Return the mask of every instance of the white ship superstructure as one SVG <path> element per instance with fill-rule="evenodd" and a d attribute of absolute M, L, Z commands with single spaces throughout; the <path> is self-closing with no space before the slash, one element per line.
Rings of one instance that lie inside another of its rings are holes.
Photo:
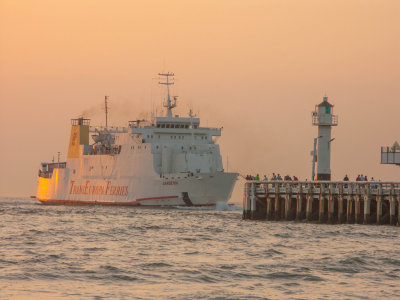
<path fill-rule="evenodd" d="M 156 117 L 151 121 L 142 120 L 130 121 L 128 127 L 91 127 L 89 119 L 80 118 L 73 119 L 68 153 L 66 162 L 42 163 L 38 178 L 37 199 L 44 203 L 75 204 L 132 205 L 174 205 L 211 205 L 229 200 L 238 174 L 224 172 L 219 146 L 215 139 L 221 135 L 221 128 L 200 127 L 200 119 L 190 113 L 188 117 L 173 116 L 172 109 L 176 107 L 176 97 L 171 99 L 169 90 L 173 73 L 160 74 L 166 79 L 165 83 L 168 91 L 165 106 L 167 111 L 166 116 Z"/>

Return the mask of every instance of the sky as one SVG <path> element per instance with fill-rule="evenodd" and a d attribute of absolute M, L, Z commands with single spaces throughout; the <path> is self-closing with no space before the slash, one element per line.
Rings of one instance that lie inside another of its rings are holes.
<path fill-rule="evenodd" d="M 332 130 L 332 144 L 331 167 L 333 180 L 341 180 L 347 173 L 352 180 L 360 173 L 376 179 L 400 181 L 400 167 L 380 164 L 380 146 L 390 146 L 400 138 L 400 0 L 302 0 L 263 0 L 140 1 L 70 0 L 0 0 L 0 169 L 0 196 L 35 196 L 38 169 L 41 161 L 49 161 L 61 151 L 61 160 L 65 159 L 69 139 L 70 119 L 84 114 L 92 119 L 92 124 L 104 124 L 104 113 L 101 108 L 105 94 L 110 97 L 109 122 L 115 125 L 126 125 L 128 121 L 148 116 L 156 109 L 160 111 L 164 90 L 157 85 L 157 72 L 170 71 L 176 73 L 176 82 L 171 94 L 180 96 L 176 113 L 186 115 L 191 108 L 201 117 L 202 126 L 223 127 L 222 137 L 218 140 L 226 169 L 243 174 L 257 174 L 270 176 L 272 172 L 311 179 L 311 152 L 318 129 L 311 124 L 311 113 L 326 94 L 334 107 L 334 114 L 338 115 L 339 125 Z M 233 196 L 234 203 L 242 201 L 243 181 L 238 181 Z"/>

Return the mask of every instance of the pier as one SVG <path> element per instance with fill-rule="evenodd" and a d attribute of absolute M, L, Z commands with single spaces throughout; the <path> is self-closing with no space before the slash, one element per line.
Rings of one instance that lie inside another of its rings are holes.
<path fill-rule="evenodd" d="M 247 181 L 245 184 L 243 204 L 243 219 L 260 220 L 316 222 L 320 223 L 339 224 L 344 223 L 355 224 L 400 225 L 400 182 L 381 182 L 317 181 Z"/>

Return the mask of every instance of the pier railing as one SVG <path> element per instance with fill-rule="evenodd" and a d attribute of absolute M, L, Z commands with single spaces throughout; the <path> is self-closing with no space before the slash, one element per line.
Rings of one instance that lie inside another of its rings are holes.
<path fill-rule="evenodd" d="M 398 224 L 400 220 L 400 182 L 373 182 L 325 181 L 247 181 L 245 184 L 243 204 L 243 219 L 285 220 L 312 221 L 334 223 L 386 224 Z"/>

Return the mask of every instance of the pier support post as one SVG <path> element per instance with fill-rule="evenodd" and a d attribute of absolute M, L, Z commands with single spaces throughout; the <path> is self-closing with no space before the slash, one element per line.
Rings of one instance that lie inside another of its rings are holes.
<path fill-rule="evenodd" d="M 275 205 L 274 218 L 277 222 L 278 221 L 281 219 L 281 211 L 280 198 L 278 194 L 275 198 L 275 203 L 274 203 Z"/>
<path fill-rule="evenodd" d="M 320 186 L 319 207 L 319 222 L 322 223 L 326 221 L 325 212 L 325 191 L 324 186 L 322 183 Z"/>
<path fill-rule="evenodd" d="M 251 184 L 249 183 L 245 183 L 245 188 L 243 208 L 243 219 L 250 219 L 251 209 L 250 211 L 251 206 L 251 202 L 250 195 Z"/>
<path fill-rule="evenodd" d="M 398 227 L 400 223 L 400 194 L 397 194 L 397 200 L 398 210 L 398 214 L 397 219 L 398 217 L 397 223 Z"/>
<path fill-rule="evenodd" d="M 292 212 L 292 192 L 291 188 L 289 184 L 288 183 L 286 187 L 285 202 L 285 219 L 287 220 L 291 220 L 293 219 Z"/>
<path fill-rule="evenodd" d="M 256 215 L 256 206 L 257 208 L 256 202 L 257 198 L 255 194 L 256 185 L 253 182 L 251 185 L 250 195 L 251 207 L 251 219 L 255 219 Z"/>
<path fill-rule="evenodd" d="M 280 198 L 279 194 L 280 190 L 279 184 L 276 184 L 275 193 L 274 213 L 274 217 L 276 221 L 280 220 L 281 216 Z"/>
<path fill-rule="evenodd" d="M 308 192 L 306 196 L 306 219 L 307 221 L 311 221 L 312 219 L 312 211 L 313 197 L 313 187 L 310 187 Z"/>
<path fill-rule="evenodd" d="M 347 218 L 347 223 L 352 223 L 354 222 L 353 215 L 354 214 L 353 210 L 352 195 L 353 191 L 353 187 L 351 186 L 350 185 L 348 189 L 347 200 L 347 214 L 346 212 Z"/>
<path fill-rule="evenodd" d="M 265 215 L 267 220 L 270 220 L 272 212 L 271 198 L 269 192 L 269 184 L 267 183 L 265 183 L 265 187 L 266 207 Z"/>
<path fill-rule="evenodd" d="M 356 188 L 354 198 L 353 196 L 354 201 L 355 207 L 354 206 L 355 223 L 360 223 L 361 221 L 361 216 L 360 199 L 360 189 L 358 185 Z"/>
<path fill-rule="evenodd" d="M 379 195 L 377 197 L 377 210 L 376 208 L 377 214 L 376 218 L 376 222 L 379 226 L 382 222 L 382 197 L 383 196 Z"/>
<path fill-rule="evenodd" d="M 339 188 L 339 194 L 337 198 L 338 204 L 338 223 L 343 223 L 345 218 L 344 219 L 345 214 L 344 213 L 344 209 L 343 204 L 344 206 L 343 199 L 343 195 L 344 189 L 343 191 L 343 186 L 342 184 Z"/>
<path fill-rule="evenodd" d="M 296 220 L 302 220 L 304 218 L 303 213 L 303 202 L 302 204 L 303 198 L 302 193 L 303 193 L 302 189 L 302 185 L 300 183 L 299 185 L 299 189 L 297 195 L 296 215 Z"/>
<path fill-rule="evenodd" d="M 273 214 L 274 204 L 273 200 L 269 195 L 267 198 L 267 220 L 272 220 L 273 218 Z"/>
<path fill-rule="evenodd" d="M 377 206 L 376 211 L 376 222 L 379 226 L 381 224 L 382 220 L 382 202 L 383 198 L 382 191 L 382 186 L 380 183 L 378 190 L 378 195 L 376 197 L 376 202 Z"/>
<path fill-rule="evenodd" d="M 351 198 L 351 196 L 348 196 L 349 199 L 347 201 L 347 223 L 349 223 L 349 224 L 354 222 L 353 209 L 353 202 Z"/>
<path fill-rule="evenodd" d="M 395 225 L 397 221 L 396 218 L 395 214 L 396 208 L 396 203 L 394 199 L 390 199 L 390 225 Z"/>
<path fill-rule="evenodd" d="M 382 185 L 380 184 L 378 188 L 378 195 L 376 195 L 376 224 L 380 225 L 382 222 L 382 202 L 383 198 L 382 191 Z"/>
<path fill-rule="evenodd" d="M 396 224 L 396 220 L 395 216 L 396 212 L 396 204 L 395 200 L 394 193 L 393 185 L 391 185 L 390 194 L 389 193 L 390 209 L 390 225 L 392 225 Z"/>
<path fill-rule="evenodd" d="M 371 206 L 370 191 L 370 187 L 369 185 L 365 187 L 363 196 L 364 204 L 364 210 L 363 215 L 364 213 L 363 223 L 365 224 L 369 224 L 370 222 Z"/>
<path fill-rule="evenodd" d="M 328 202 L 328 222 L 332 224 L 335 220 L 335 206 L 333 192 L 334 192 L 332 183 L 331 185 L 330 183 L 329 187 Z"/>

